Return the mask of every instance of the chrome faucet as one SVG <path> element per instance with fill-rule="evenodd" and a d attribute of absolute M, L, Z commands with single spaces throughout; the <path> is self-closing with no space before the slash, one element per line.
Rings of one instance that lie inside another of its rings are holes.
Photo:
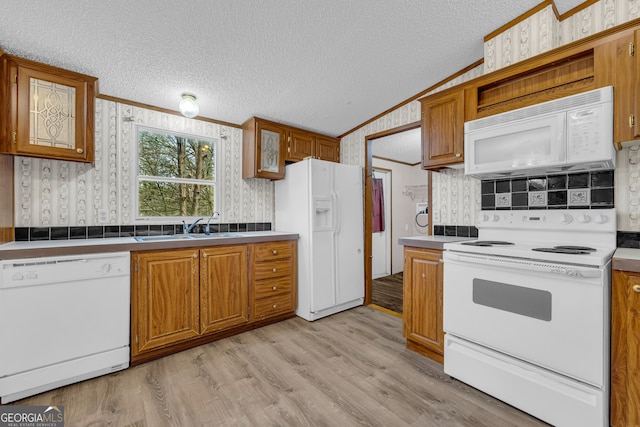
<path fill-rule="evenodd" d="M 219 212 L 215 211 L 214 211 L 209 218 L 207 222 L 207 224 L 205 228 L 205 235 L 210 235 L 210 222 L 214 216 L 216 214 L 218 219 L 220 215 Z"/>
<path fill-rule="evenodd" d="M 201 218 L 197 218 L 191 225 L 187 226 L 186 222 L 183 220 L 183 234 L 187 234 L 191 232 L 191 231 L 197 224 L 199 222 L 205 218 L 199 217 Z"/>

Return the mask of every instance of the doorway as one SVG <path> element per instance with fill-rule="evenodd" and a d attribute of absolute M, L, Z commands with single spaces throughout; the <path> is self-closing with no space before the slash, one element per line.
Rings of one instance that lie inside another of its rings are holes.
<path fill-rule="evenodd" d="M 421 121 L 367 136 L 365 148 L 365 304 L 378 306 L 379 302 L 374 303 L 373 281 L 387 281 L 389 285 L 395 285 L 401 296 L 402 276 L 404 256 L 403 247 L 398 244 L 398 237 L 413 236 L 420 234 L 430 234 L 429 228 L 424 221 L 430 221 L 430 213 L 419 216 L 422 227 L 416 226 L 417 209 L 424 211 L 429 204 L 431 197 L 429 184 L 430 174 L 421 169 L 421 140 L 420 135 Z M 391 274 L 380 277 L 380 271 L 387 268 L 378 264 L 380 249 L 374 249 L 375 238 L 373 231 L 373 179 L 382 177 L 382 173 L 375 173 L 379 169 L 389 171 L 389 188 L 389 212 L 388 217 L 391 223 L 388 235 L 390 241 L 388 246 L 391 260 Z M 423 198 L 413 200 L 417 189 L 424 193 Z M 391 310 L 391 314 L 397 314 L 401 311 L 402 301 L 399 307 L 396 303 L 396 310 Z M 404 141 L 409 141 L 413 135 L 413 148 L 404 145 Z M 418 180 L 409 185 L 411 179 Z M 389 149 L 380 150 L 383 146 Z"/>

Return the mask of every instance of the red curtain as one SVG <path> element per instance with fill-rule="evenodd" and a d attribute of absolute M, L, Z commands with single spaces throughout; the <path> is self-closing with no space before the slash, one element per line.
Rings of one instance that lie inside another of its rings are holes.
<path fill-rule="evenodd" d="M 372 191 L 373 198 L 372 211 L 373 215 L 372 228 L 372 232 L 381 232 L 385 230 L 385 217 L 383 185 L 383 178 L 373 178 L 373 193 Z"/>

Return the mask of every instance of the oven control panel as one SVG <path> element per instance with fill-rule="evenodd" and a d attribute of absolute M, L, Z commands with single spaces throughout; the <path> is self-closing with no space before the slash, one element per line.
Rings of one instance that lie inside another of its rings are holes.
<path fill-rule="evenodd" d="M 510 229 L 516 228 L 538 230 L 558 230 L 611 231 L 616 232 L 616 222 L 615 209 L 591 210 L 587 209 L 563 210 L 493 211 L 481 211 L 477 217 L 477 228 L 487 228 Z"/>

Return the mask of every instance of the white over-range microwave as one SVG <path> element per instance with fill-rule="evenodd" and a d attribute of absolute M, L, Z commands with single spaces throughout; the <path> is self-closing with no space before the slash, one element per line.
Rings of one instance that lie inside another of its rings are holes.
<path fill-rule="evenodd" d="M 613 142 L 613 87 L 610 86 L 466 122 L 464 142 L 465 154 L 465 174 L 484 179 L 589 170 L 614 169 L 615 165 L 615 150 Z"/>

